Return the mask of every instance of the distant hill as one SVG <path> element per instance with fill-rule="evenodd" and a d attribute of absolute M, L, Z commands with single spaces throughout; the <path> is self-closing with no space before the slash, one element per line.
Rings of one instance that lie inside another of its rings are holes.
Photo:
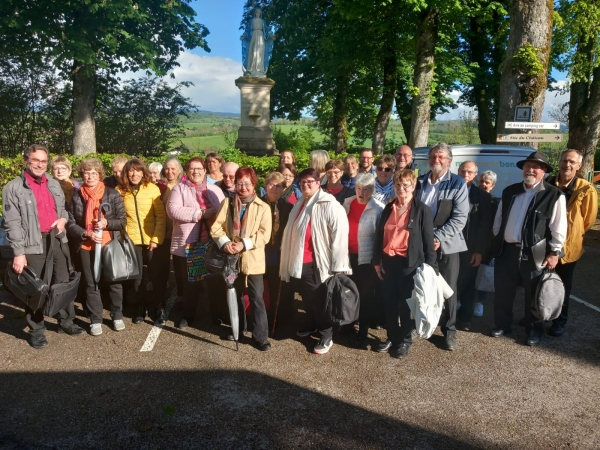
<path fill-rule="evenodd" d="M 240 117 L 240 113 L 217 112 L 203 110 L 199 110 L 194 114 L 205 115 L 211 115 L 223 117 Z"/>

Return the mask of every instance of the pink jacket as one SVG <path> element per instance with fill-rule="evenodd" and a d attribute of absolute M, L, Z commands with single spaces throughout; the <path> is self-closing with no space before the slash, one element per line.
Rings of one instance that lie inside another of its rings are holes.
<path fill-rule="evenodd" d="M 200 206 L 197 200 L 195 190 L 191 188 L 184 183 L 179 183 L 173 189 L 169 198 L 166 208 L 167 215 L 173 220 L 173 231 L 170 251 L 173 255 L 185 257 L 185 245 L 188 243 L 193 243 L 197 241 L 200 228 L 200 223 L 196 220 L 200 211 Z M 218 211 L 224 198 L 224 194 L 220 188 L 213 184 L 207 183 L 208 194 L 211 205 Z M 209 234 L 211 222 L 206 226 Z"/>

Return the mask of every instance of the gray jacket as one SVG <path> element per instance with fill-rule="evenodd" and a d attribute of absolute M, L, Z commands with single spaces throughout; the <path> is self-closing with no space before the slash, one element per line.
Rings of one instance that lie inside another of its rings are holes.
<path fill-rule="evenodd" d="M 24 171 L 20 176 L 8 182 L 2 190 L 3 200 L 4 226 L 7 238 L 13 250 L 15 256 L 31 254 L 43 254 L 42 238 L 39 223 L 37 203 L 33 192 L 26 182 Z M 68 221 L 68 213 L 65 209 L 65 196 L 58 182 L 46 173 L 48 180 L 48 187 L 55 201 L 58 218 L 64 218 Z M 68 242 L 65 232 L 58 236 L 64 243 Z"/>

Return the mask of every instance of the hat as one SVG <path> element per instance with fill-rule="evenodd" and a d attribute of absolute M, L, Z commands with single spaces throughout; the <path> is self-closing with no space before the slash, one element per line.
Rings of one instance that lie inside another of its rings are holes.
<path fill-rule="evenodd" d="M 523 165 L 528 161 L 533 161 L 541 164 L 545 166 L 547 170 L 547 173 L 551 173 L 553 171 L 553 167 L 548 163 L 546 155 L 540 152 L 533 152 L 524 160 L 519 161 L 515 164 L 519 169 L 523 169 Z"/>

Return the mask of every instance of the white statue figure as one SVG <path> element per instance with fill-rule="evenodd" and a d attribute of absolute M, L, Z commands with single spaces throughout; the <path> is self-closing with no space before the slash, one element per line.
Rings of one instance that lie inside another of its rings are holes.
<path fill-rule="evenodd" d="M 261 17 L 261 9 L 256 9 L 254 18 L 247 22 L 244 34 L 241 36 L 242 46 L 242 53 L 243 65 L 245 70 L 244 75 L 248 75 L 260 77 L 265 77 L 272 54 L 273 46 L 275 35 L 270 33 L 265 21 Z"/>

